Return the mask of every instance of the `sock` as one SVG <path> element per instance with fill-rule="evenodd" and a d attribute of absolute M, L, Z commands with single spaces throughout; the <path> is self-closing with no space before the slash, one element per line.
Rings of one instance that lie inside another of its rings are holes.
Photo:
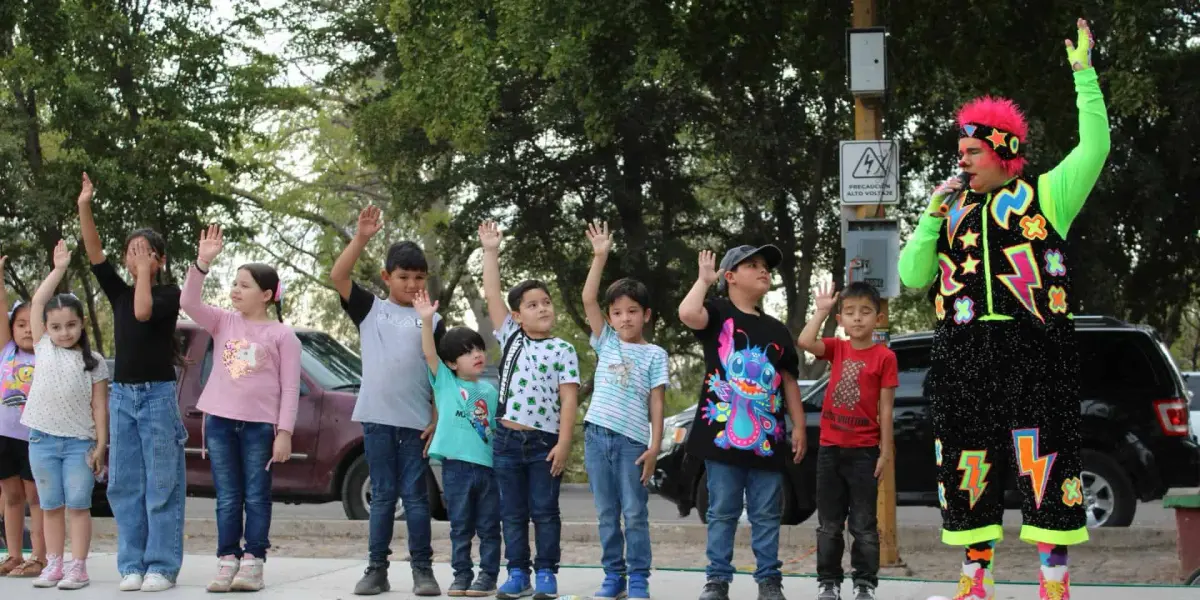
<path fill-rule="evenodd" d="M 1041 566 L 1041 572 L 1046 579 L 1060 582 L 1064 581 L 1068 570 L 1068 546 L 1043 543 L 1037 543 Z"/>
<path fill-rule="evenodd" d="M 993 540 L 992 541 L 976 543 L 966 547 L 965 553 L 966 557 L 964 564 L 977 564 L 984 569 L 991 569 L 994 556 L 994 548 L 997 541 Z"/>

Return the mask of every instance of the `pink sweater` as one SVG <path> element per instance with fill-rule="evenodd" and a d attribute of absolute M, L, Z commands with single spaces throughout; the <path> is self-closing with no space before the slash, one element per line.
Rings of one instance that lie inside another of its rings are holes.
<path fill-rule="evenodd" d="M 291 327 L 276 321 L 253 321 L 245 319 L 239 312 L 219 309 L 202 302 L 202 289 L 205 276 L 193 265 L 189 270 L 180 299 L 180 307 L 191 319 L 211 334 L 214 345 L 214 364 L 197 406 L 200 411 L 223 418 L 275 424 L 278 429 L 293 432 L 298 409 L 301 366 L 301 345 Z"/>

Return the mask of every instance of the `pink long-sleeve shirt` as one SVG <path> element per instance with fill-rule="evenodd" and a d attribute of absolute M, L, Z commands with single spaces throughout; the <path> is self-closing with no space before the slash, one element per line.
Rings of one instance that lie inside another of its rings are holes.
<path fill-rule="evenodd" d="M 240 312 L 223 310 L 206 304 L 202 301 L 202 289 L 205 276 L 194 265 L 190 268 L 180 299 L 180 307 L 189 317 L 212 335 L 214 346 L 213 367 L 197 405 L 198 410 L 216 416 L 243 421 L 273 423 L 281 430 L 293 432 L 298 409 L 301 366 L 301 344 L 291 327 L 276 321 L 248 321 Z"/>

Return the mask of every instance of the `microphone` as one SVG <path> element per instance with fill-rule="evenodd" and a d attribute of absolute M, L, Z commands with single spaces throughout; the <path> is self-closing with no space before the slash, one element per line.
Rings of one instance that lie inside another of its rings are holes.
<path fill-rule="evenodd" d="M 949 193 L 943 198 L 942 202 L 934 216 L 945 217 L 949 211 L 951 202 L 957 198 L 959 194 L 969 189 L 970 174 L 961 170 L 953 178 L 958 180 L 961 186 L 960 190 Z"/>

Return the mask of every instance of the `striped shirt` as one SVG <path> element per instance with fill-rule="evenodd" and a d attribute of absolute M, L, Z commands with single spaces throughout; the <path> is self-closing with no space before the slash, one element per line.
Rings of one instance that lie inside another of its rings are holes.
<path fill-rule="evenodd" d="M 593 393 L 585 417 L 585 421 L 621 434 L 641 444 L 649 446 L 651 433 L 649 407 L 650 392 L 654 388 L 668 385 L 667 351 L 657 345 L 629 343 L 621 340 L 615 330 L 606 323 L 599 338 L 590 335 L 590 342 L 598 357 Z"/>

